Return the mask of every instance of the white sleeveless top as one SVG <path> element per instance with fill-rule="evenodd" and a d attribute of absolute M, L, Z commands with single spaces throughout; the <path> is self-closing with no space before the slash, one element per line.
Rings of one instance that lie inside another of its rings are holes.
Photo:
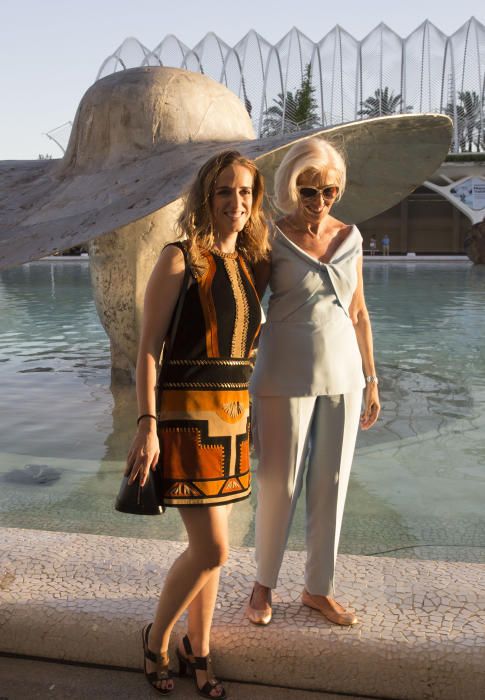
<path fill-rule="evenodd" d="M 357 285 L 357 261 L 362 252 L 362 237 L 357 227 L 353 226 L 349 234 L 334 253 L 329 263 L 320 262 L 286 237 L 276 226 L 272 249 L 272 271 L 270 281 L 271 293 L 266 322 L 262 328 L 255 368 L 250 383 L 250 392 L 257 396 L 306 396 L 342 394 L 357 391 L 365 386 L 361 358 L 353 325 L 349 315 L 349 306 Z"/>

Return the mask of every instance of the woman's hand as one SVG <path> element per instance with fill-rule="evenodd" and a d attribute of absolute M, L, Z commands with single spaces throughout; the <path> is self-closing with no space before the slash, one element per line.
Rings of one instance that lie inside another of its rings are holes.
<path fill-rule="evenodd" d="M 364 409 L 360 418 L 360 425 L 361 429 L 366 430 L 373 426 L 379 415 L 381 408 L 379 397 L 377 384 L 373 383 L 368 383 L 366 386 L 364 396 Z"/>
<path fill-rule="evenodd" d="M 140 423 L 136 434 L 132 442 L 127 458 L 126 466 L 124 474 L 130 477 L 128 484 L 133 484 L 138 477 L 143 488 L 147 480 L 150 468 L 155 470 L 160 454 L 159 442 L 156 428 L 152 425 L 146 426 Z M 151 419 L 149 423 L 155 423 Z"/>

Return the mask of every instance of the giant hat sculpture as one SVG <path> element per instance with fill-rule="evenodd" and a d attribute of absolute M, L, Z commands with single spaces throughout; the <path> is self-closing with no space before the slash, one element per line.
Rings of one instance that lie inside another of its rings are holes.
<path fill-rule="evenodd" d="M 143 297 L 149 274 L 164 243 L 174 238 L 173 226 L 183 193 L 205 160 L 219 151 L 230 147 L 257 161 L 271 192 L 272 175 L 288 148 L 297 141 L 320 134 L 344 152 L 348 165 L 347 190 L 335 209 L 340 219 L 358 224 L 398 203 L 433 173 L 445 158 L 451 139 L 451 120 L 442 114 L 402 115 L 360 121 L 329 128 L 256 139 L 245 105 L 228 89 L 206 76 L 175 68 L 146 67 L 127 70 L 103 78 L 88 89 L 79 106 L 66 153 L 61 160 L 0 162 L 0 268 L 18 265 L 88 241 L 96 305 L 102 322 L 110 338 L 113 369 L 128 373 L 135 363 Z"/>

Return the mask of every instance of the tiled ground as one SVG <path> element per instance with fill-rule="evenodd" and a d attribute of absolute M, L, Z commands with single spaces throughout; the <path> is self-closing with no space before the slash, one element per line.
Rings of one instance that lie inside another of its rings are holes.
<path fill-rule="evenodd" d="M 351 556 L 339 557 L 337 587 L 343 604 L 352 603 L 361 621 L 354 628 L 341 628 L 328 624 L 319 614 L 299 604 L 305 553 L 288 551 L 275 597 L 275 617 L 268 629 L 251 626 L 242 612 L 254 573 L 252 549 L 235 548 L 224 571 L 213 631 L 213 654 L 219 675 L 230 679 L 331 692 L 389 698 L 475 700 L 485 696 L 485 566 L 478 564 Z M 0 651 L 13 653 L 134 668 L 141 667 L 140 626 L 150 620 L 166 567 L 184 547 L 183 543 L 2 528 L 0 543 Z M 181 622 L 173 638 L 177 638 L 184 627 Z"/>

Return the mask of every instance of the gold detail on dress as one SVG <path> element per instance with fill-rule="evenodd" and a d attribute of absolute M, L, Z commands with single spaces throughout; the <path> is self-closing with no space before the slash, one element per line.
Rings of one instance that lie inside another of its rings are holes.
<path fill-rule="evenodd" d="M 242 486 L 240 482 L 235 478 L 231 478 L 225 484 L 223 489 L 223 493 L 226 493 L 232 491 L 243 491 Z"/>
<path fill-rule="evenodd" d="M 226 413 L 233 419 L 239 417 L 245 411 L 245 407 L 241 402 L 237 401 L 231 401 L 223 404 L 223 408 Z"/>
<path fill-rule="evenodd" d="M 198 282 L 206 275 L 209 269 L 209 264 L 207 255 L 202 254 L 198 256 L 197 261 L 190 259 L 190 269 L 194 279 Z M 188 251 L 187 247 L 186 245 L 187 253 Z"/>
<path fill-rule="evenodd" d="M 212 247 L 210 252 L 215 255 L 221 258 L 226 259 L 231 259 L 233 260 L 238 258 L 239 254 L 237 250 L 232 252 L 224 252 L 214 247 Z"/>
<path fill-rule="evenodd" d="M 187 496 L 200 497 L 200 493 L 196 489 L 192 488 L 189 484 L 182 482 L 178 482 L 171 487 L 167 493 L 167 496 L 171 497 L 182 496 Z"/>
<path fill-rule="evenodd" d="M 251 360 L 247 359 L 233 359 L 229 360 L 219 359 L 178 359 L 176 360 L 171 360 L 167 363 L 170 365 L 197 366 L 211 365 L 224 366 L 251 366 Z"/>
<path fill-rule="evenodd" d="M 248 382 L 231 383 L 207 382 L 169 382 L 162 384 L 162 388 L 167 389 L 205 389 L 209 388 L 216 389 L 244 389 L 249 386 Z"/>
<path fill-rule="evenodd" d="M 250 286 L 253 291 L 255 298 L 259 300 L 259 297 L 255 287 L 253 278 L 249 271 L 246 263 L 242 255 L 239 259 L 240 265 L 242 272 Z M 257 330 L 253 337 L 251 345 L 249 349 L 249 354 L 250 354 L 260 330 L 261 326 L 261 322 L 259 322 Z"/>
<path fill-rule="evenodd" d="M 246 499 L 250 495 L 251 491 L 249 486 L 245 491 L 243 491 L 239 497 L 234 498 L 233 492 L 215 497 L 208 498 L 204 496 L 199 498 L 192 498 L 184 499 L 180 498 L 172 499 L 167 496 L 164 496 L 164 505 L 169 506 L 175 506 L 177 507 L 185 505 L 193 506 L 202 505 L 214 505 L 234 502 Z"/>
<path fill-rule="evenodd" d="M 194 496 L 195 498 L 200 497 L 200 492 L 193 488 L 188 484 L 182 481 L 179 481 L 170 488 L 167 493 L 167 496 Z"/>
<path fill-rule="evenodd" d="M 234 330 L 231 347 L 231 357 L 243 357 L 246 353 L 246 343 L 249 324 L 249 308 L 237 261 L 228 258 L 224 258 L 224 265 L 229 278 L 235 302 L 236 311 L 235 316 Z"/>
<path fill-rule="evenodd" d="M 167 418 L 163 417 L 159 419 L 159 422 L 163 424 L 162 428 L 164 432 L 179 432 L 192 433 L 194 432 L 194 428 L 190 426 L 179 426 L 181 425 L 173 426 L 167 426 L 164 424 Z"/>

